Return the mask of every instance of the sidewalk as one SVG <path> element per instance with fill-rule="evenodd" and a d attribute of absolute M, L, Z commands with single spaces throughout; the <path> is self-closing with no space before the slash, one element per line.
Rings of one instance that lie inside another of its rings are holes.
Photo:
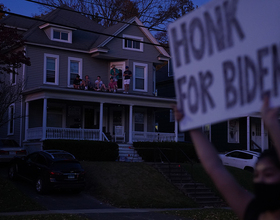
<path fill-rule="evenodd" d="M 175 216 L 159 213 L 163 211 L 178 210 L 193 210 L 189 208 L 177 209 L 178 208 L 170 209 L 141 209 L 113 208 L 111 209 L 85 209 L 63 210 L 55 210 L 39 211 L 17 212 L 12 212 L 0 213 L 0 216 L 14 216 L 35 215 L 58 214 L 75 214 L 84 216 L 90 219 L 97 220 L 127 220 L 131 219 L 136 220 L 191 220 L 189 219 L 183 218 L 179 216 Z"/>

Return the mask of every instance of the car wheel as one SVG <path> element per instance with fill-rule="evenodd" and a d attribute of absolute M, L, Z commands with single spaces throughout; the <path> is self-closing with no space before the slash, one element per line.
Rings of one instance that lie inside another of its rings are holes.
<path fill-rule="evenodd" d="M 36 191 L 41 194 L 45 194 L 49 191 L 48 188 L 46 181 L 42 178 L 41 177 L 37 179 L 35 187 L 36 187 Z"/>
<path fill-rule="evenodd" d="M 17 178 L 18 169 L 18 165 L 17 164 L 13 164 L 9 167 L 9 171 L 8 175 L 9 179 L 14 180 L 18 179 Z"/>

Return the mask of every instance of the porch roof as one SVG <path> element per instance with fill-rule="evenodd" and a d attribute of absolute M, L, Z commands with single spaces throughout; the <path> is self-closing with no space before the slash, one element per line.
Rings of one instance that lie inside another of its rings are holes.
<path fill-rule="evenodd" d="M 172 105 L 176 104 L 176 98 L 165 98 L 152 96 L 148 96 L 135 94 L 112 93 L 106 92 L 100 92 L 84 90 L 79 90 L 71 88 L 61 88 L 45 86 L 39 87 L 24 91 L 23 94 L 25 98 L 25 101 L 32 101 L 40 99 L 54 99 L 74 101 L 93 102 L 113 104 L 129 105 L 138 106 L 154 107 L 167 108 L 171 108 L 171 104 Z"/>

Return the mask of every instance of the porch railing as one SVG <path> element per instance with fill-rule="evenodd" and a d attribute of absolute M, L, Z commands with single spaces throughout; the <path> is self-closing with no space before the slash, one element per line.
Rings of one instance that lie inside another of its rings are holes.
<path fill-rule="evenodd" d="M 99 129 L 84 129 L 64 128 L 59 128 L 50 127 L 46 128 L 46 139 L 61 139 L 80 140 L 99 140 Z M 43 137 L 43 131 L 42 127 L 39 127 L 35 128 L 29 128 L 27 131 L 27 139 L 42 139 Z"/>
<path fill-rule="evenodd" d="M 81 140 L 94 140 L 98 141 L 99 139 L 99 129 L 85 129 L 67 128 L 63 128 L 47 127 L 46 129 L 46 133 L 45 138 L 48 139 L 58 139 Z M 134 131 L 133 134 L 133 141 L 136 142 L 143 141 L 158 142 L 171 141 L 175 141 L 175 133 L 171 133 L 149 132 L 142 132 Z M 43 138 L 43 131 L 42 127 L 38 127 L 34 128 L 29 128 L 26 135 L 28 140 L 41 139 Z M 102 136 L 102 140 L 105 141 L 109 141 L 109 140 L 103 132 Z M 179 134 L 179 138 L 178 136 L 179 141 L 183 141 L 184 137 L 184 134 Z"/>
<path fill-rule="evenodd" d="M 134 131 L 133 134 L 133 141 L 137 142 L 142 141 L 158 142 L 169 141 L 175 141 L 175 133 L 169 133 L 151 132 L 142 132 Z"/>

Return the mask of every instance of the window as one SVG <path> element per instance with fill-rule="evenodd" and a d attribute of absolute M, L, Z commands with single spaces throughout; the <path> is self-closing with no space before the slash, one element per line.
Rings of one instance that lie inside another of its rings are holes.
<path fill-rule="evenodd" d="M 60 107 L 48 107 L 47 112 L 47 127 L 60 127 L 61 129 L 63 122 L 63 109 Z"/>
<path fill-rule="evenodd" d="M 228 143 L 239 143 L 239 119 L 233 119 L 228 121 Z"/>
<path fill-rule="evenodd" d="M 68 43 L 72 43 L 72 31 L 65 30 L 61 29 L 53 28 L 51 30 L 51 40 L 56 41 L 64 42 Z"/>
<path fill-rule="evenodd" d="M 15 109 L 15 104 L 13 104 L 9 106 L 8 115 L 9 119 L 8 128 L 8 135 L 10 135 L 14 134 L 14 125 Z"/>
<path fill-rule="evenodd" d="M 147 72 L 148 66 L 147 64 L 135 63 L 133 65 L 133 71 L 134 75 L 133 79 L 134 81 L 133 86 L 135 91 L 147 91 Z"/>
<path fill-rule="evenodd" d="M 135 118 L 135 131 L 144 131 L 144 113 L 140 112 L 137 112 L 134 114 Z"/>
<path fill-rule="evenodd" d="M 175 116 L 173 110 L 174 109 L 170 109 L 169 116 L 170 116 L 170 120 L 168 121 L 172 122 L 175 122 Z"/>
<path fill-rule="evenodd" d="M 171 77 L 173 76 L 173 71 L 172 64 L 171 60 L 169 60 L 168 65 L 168 76 Z"/>
<path fill-rule="evenodd" d="M 58 65 L 59 67 L 59 56 L 57 55 L 45 54 L 44 57 L 44 83 L 47 84 L 53 84 L 58 85 L 58 80 L 59 70 Z"/>
<path fill-rule="evenodd" d="M 11 72 L 10 75 L 10 81 L 12 85 L 16 85 L 17 73 L 17 69 L 14 69 L 14 72 Z"/>
<path fill-rule="evenodd" d="M 68 60 L 68 86 L 73 86 L 73 82 L 76 77 L 77 74 L 80 75 L 81 80 L 82 78 L 82 60 L 81 58 L 77 58 L 69 57 Z"/>
<path fill-rule="evenodd" d="M 138 37 L 129 35 L 123 35 L 123 49 L 138 51 L 143 51 L 143 43 L 139 42 L 144 40 L 143 39 L 142 37 Z"/>

